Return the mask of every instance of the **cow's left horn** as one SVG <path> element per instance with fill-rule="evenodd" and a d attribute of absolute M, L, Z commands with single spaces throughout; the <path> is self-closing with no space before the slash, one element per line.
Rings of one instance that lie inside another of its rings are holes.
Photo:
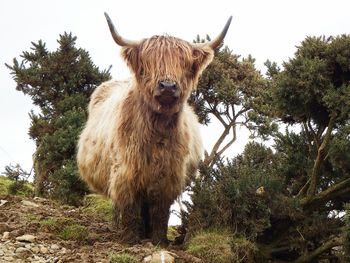
<path fill-rule="evenodd" d="M 217 37 L 209 42 L 208 41 L 208 45 L 213 49 L 216 49 L 223 41 L 225 37 L 231 23 L 232 17 L 231 15 L 225 25 L 224 29 L 222 31 Z"/>
<path fill-rule="evenodd" d="M 118 45 L 123 46 L 136 46 L 139 44 L 138 42 L 125 39 L 119 35 L 119 34 L 116 30 L 112 21 L 106 12 L 104 12 L 104 14 L 106 18 L 110 31 L 114 40 Z"/>

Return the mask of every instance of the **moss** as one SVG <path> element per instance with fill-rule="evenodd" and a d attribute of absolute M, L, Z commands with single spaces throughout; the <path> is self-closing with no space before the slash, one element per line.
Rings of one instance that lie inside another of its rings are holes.
<path fill-rule="evenodd" d="M 226 263 L 233 262 L 233 253 L 231 248 L 232 240 L 232 236 L 224 231 L 213 230 L 211 231 L 199 232 L 190 239 L 187 245 L 187 252 L 188 252 L 202 259 L 206 262 Z"/>
<path fill-rule="evenodd" d="M 105 221 L 112 221 L 113 214 L 113 210 L 112 203 L 110 199 L 107 199 L 99 195 L 91 194 L 92 195 L 87 195 L 85 198 L 83 211 L 88 214 L 97 218 L 101 218 Z"/>
<path fill-rule="evenodd" d="M 134 257 L 128 253 L 122 252 L 124 253 L 112 253 L 109 257 L 109 262 L 112 263 L 136 263 L 136 261 L 135 257 Z"/>
<path fill-rule="evenodd" d="M 177 227 L 175 226 L 170 226 L 168 227 L 167 238 L 172 241 L 175 240 L 175 239 L 179 234 L 177 230 Z"/>

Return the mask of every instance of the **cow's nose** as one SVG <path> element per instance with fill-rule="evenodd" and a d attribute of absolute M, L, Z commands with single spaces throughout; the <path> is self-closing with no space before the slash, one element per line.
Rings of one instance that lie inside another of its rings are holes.
<path fill-rule="evenodd" d="M 159 84 L 159 88 L 161 93 L 164 94 L 172 95 L 176 93 L 177 89 L 177 85 L 176 82 L 170 81 L 160 81 Z"/>

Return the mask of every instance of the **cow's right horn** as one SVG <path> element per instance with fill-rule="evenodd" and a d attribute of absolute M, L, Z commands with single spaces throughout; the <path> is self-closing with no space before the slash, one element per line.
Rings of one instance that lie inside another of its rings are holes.
<path fill-rule="evenodd" d="M 106 18 L 110 31 L 115 42 L 119 45 L 123 47 L 126 46 L 131 46 L 129 47 L 136 46 L 140 43 L 139 42 L 125 39 L 119 35 L 119 34 L 116 30 L 112 21 L 106 12 L 104 12 L 104 14 Z"/>
<path fill-rule="evenodd" d="M 220 34 L 214 39 L 207 43 L 212 49 L 216 49 L 223 41 L 225 37 L 231 23 L 232 17 L 233 16 L 230 16 L 224 27 L 224 28 Z"/>

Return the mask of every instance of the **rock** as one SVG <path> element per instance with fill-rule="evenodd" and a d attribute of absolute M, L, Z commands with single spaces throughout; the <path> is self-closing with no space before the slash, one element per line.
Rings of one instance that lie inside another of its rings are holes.
<path fill-rule="evenodd" d="M 30 250 L 24 247 L 18 247 L 15 251 L 16 254 L 21 253 L 27 252 Z"/>
<path fill-rule="evenodd" d="M 30 207 L 36 207 L 36 208 L 40 206 L 40 205 L 37 204 L 33 202 L 25 200 L 23 200 L 21 201 L 22 205 Z"/>
<path fill-rule="evenodd" d="M 14 262 L 15 258 L 14 260 L 14 257 L 10 256 L 7 256 L 3 257 L 4 262 Z"/>
<path fill-rule="evenodd" d="M 23 235 L 16 238 L 17 241 L 25 242 L 29 242 L 30 243 L 34 242 L 36 238 L 35 236 L 26 234 L 27 235 Z"/>
<path fill-rule="evenodd" d="M 36 254 L 40 252 L 40 251 L 39 247 L 35 246 L 31 248 L 31 251 Z"/>
<path fill-rule="evenodd" d="M 41 248 L 40 246 L 40 251 L 42 254 L 46 254 L 50 252 L 49 251 L 48 248 L 47 248 L 43 246 Z"/>
<path fill-rule="evenodd" d="M 4 241 L 9 239 L 10 237 L 10 232 L 4 231 L 6 232 L 3 232 L 2 240 Z"/>
<path fill-rule="evenodd" d="M 4 256 L 4 251 L 0 249 L 0 256 Z"/>
<path fill-rule="evenodd" d="M 66 248 L 62 248 L 59 253 L 62 254 L 66 254 L 67 252 Z"/>
<path fill-rule="evenodd" d="M 53 244 L 49 247 L 53 250 L 59 250 L 60 248 L 57 244 Z"/>
<path fill-rule="evenodd" d="M 17 242 L 14 244 L 16 248 L 21 247 L 25 247 L 25 243 L 23 242 Z"/>
<path fill-rule="evenodd" d="M 175 257 L 174 259 L 173 253 L 167 252 L 169 251 L 162 251 L 154 252 L 153 254 L 144 258 L 142 262 L 145 263 L 174 263 L 175 261 Z"/>
<path fill-rule="evenodd" d="M 38 202 L 43 203 L 49 202 L 48 201 L 48 200 L 44 198 L 40 197 L 35 197 L 32 199 Z"/>
<path fill-rule="evenodd" d="M 9 202 L 6 200 L 1 199 L 0 202 L 0 207 L 6 204 L 7 203 Z"/>

